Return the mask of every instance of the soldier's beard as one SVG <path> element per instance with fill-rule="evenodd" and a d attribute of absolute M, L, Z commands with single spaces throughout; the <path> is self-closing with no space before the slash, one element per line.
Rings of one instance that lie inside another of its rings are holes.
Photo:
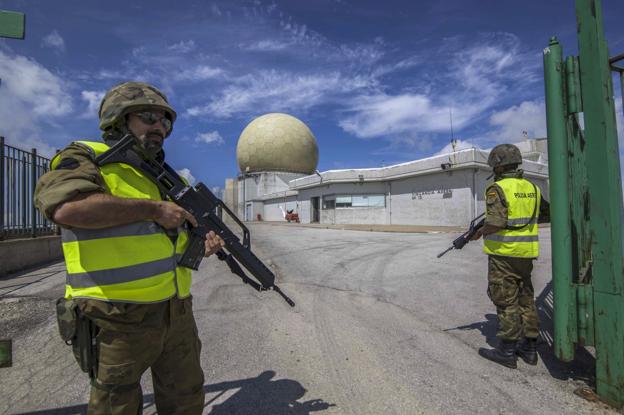
<path fill-rule="evenodd" d="M 140 146 L 143 151 L 148 157 L 155 158 L 162 149 L 162 144 L 163 146 L 164 139 L 159 141 L 157 140 L 148 139 L 147 134 L 139 137 Z"/>

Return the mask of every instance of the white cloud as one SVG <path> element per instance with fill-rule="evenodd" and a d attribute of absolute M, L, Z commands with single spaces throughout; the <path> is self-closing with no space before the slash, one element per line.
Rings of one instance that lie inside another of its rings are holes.
<path fill-rule="evenodd" d="M 52 32 L 44 37 L 42 41 L 42 47 L 48 47 L 56 50 L 60 52 L 65 52 L 65 44 L 64 40 L 56 30 L 53 30 Z"/>
<path fill-rule="evenodd" d="M 342 58 L 343 58 L 350 62 L 357 62 L 360 64 L 364 63 L 370 65 L 381 60 L 385 54 L 385 46 L 383 40 L 377 37 L 373 43 L 366 44 L 346 45 L 344 44 L 340 45 L 338 49 Z"/>
<path fill-rule="evenodd" d="M 211 132 L 198 134 L 196 138 L 195 137 L 195 142 L 208 144 L 215 143 L 219 145 L 224 143 L 224 141 L 218 131 L 213 131 Z"/>
<path fill-rule="evenodd" d="M 82 91 L 81 96 L 83 100 L 87 101 L 88 107 L 85 113 L 85 116 L 98 116 L 100 104 L 105 94 L 105 91 Z"/>
<path fill-rule="evenodd" d="M 244 50 L 269 51 L 284 50 L 295 55 L 303 56 L 308 59 L 321 60 L 325 62 L 343 63 L 347 65 L 370 65 L 380 60 L 388 48 L 381 37 L 374 38 L 373 42 L 363 43 L 337 44 L 320 33 L 308 27 L 305 23 L 301 23 L 294 17 L 274 3 L 268 4 L 257 3 L 254 7 L 244 9 L 246 18 L 258 23 L 257 27 L 267 23 L 279 25 L 280 33 L 274 33 L 274 38 L 265 39 L 266 35 L 258 37 L 262 39 L 254 43 L 239 46 Z"/>
<path fill-rule="evenodd" d="M 188 181 L 191 186 L 195 184 L 196 180 L 194 176 L 191 173 L 190 169 L 186 168 L 184 168 L 180 170 L 176 170 L 177 173 Z"/>
<path fill-rule="evenodd" d="M 355 99 L 350 110 L 353 114 L 343 119 L 339 124 L 344 130 L 351 133 L 360 138 L 368 138 L 380 136 L 400 134 L 411 134 L 421 132 L 437 132 L 448 131 L 450 127 L 449 107 L 441 103 L 435 103 L 427 96 L 420 94 L 404 94 L 395 96 L 381 95 L 362 97 Z M 461 127 L 469 122 L 474 115 L 483 109 L 483 104 L 476 104 L 459 107 L 453 107 L 453 124 L 457 127 Z"/>
<path fill-rule="evenodd" d="M 256 74 L 244 76 L 236 80 L 234 84 L 229 86 L 218 96 L 205 105 L 192 107 L 187 110 L 187 115 L 194 116 L 205 115 L 220 118 L 228 118 L 235 114 L 244 113 L 257 113 L 260 107 L 263 112 L 278 111 L 292 112 L 298 110 L 306 110 L 318 104 L 330 101 L 332 97 L 338 94 L 351 92 L 368 85 L 368 79 L 358 77 L 346 78 L 337 72 L 309 75 L 299 75 L 289 72 L 263 71 Z"/>
<path fill-rule="evenodd" d="M 461 49 L 453 55 L 453 77 L 458 81 L 462 81 L 469 91 L 478 91 L 482 94 L 493 95 L 499 95 L 510 86 L 514 86 L 514 82 L 521 88 L 526 88 L 528 83 L 536 81 L 542 77 L 541 66 L 541 60 L 536 60 L 532 55 L 520 52 L 520 41 L 515 35 L 508 33 L 495 33 L 478 40 L 478 45 Z"/>
<path fill-rule="evenodd" d="M 515 105 L 505 110 L 494 113 L 490 118 L 490 125 L 497 127 L 495 131 L 488 134 L 497 141 L 502 142 L 512 142 L 522 138 L 525 131 L 529 137 L 535 138 L 546 137 L 546 125 L 545 106 L 543 102 L 524 101 L 519 105 Z"/>
<path fill-rule="evenodd" d="M 54 150 L 46 140 L 42 131 L 58 118 L 69 114 L 72 110 L 72 100 L 66 83 L 37 62 L 20 55 L 8 55 L 0 50 L 0 72 L 3 76 L 0 91 L 0 134 L 6 137 L 8 143 L 19 143 L 20 148 L 37 147 L 43 155 L 49 156 L 54 154 Z"/>
<path fill-rule="evenodd" d="M 391 158 L 398 160 L 393 164 L 395 164 L 414 159 L 414 153 L 423 153 L 430 154 L 435 146 L 433 144 L 435 140 L 428 134 L 416 133 L 418 134 L 404 134 L 387 137 L 388 145 L 385 146 L 372 151 L 371 155 L 388 157 L 387 161 Z M 383 164 L 388 164 L 385 161 Z"/>
<path fill-rule="evenodd" d="M 450 142 L 434 155 L 439 155 L 450 154 L 454 152 L 466 149 L 475 148 L 479 148 L 472 143 L 468 141 L 465 141 L 457 139 L 453 149 L 453 144 L 454 143 Z"/>
<path fill-rule="evenodd" d="M 221 68 L 216 68 L 206 65 L 199 65 L 191 69 L 187 69 L 174 73 L 175 79 L 179 81 L 198 81 L 216 78 L 222 75 L 224 72 Z"/>
<path fill-rule="evenodd" d="M 129 79 L 133 79 L 133 76 L 126 72 L 115 70 L 103 69 L 98 72 L 92 75 L 95 78 L 101 80 L 110 80 Z"/>
<path fill-rule="evenodd" d="M 222 13 L 220 9 L 217 4 L 213 3 L 212 3 L 210 7 L 212 14 L 218 16 L 222 16 Z"/>
<path fill-rule="evenodd" d="M 344 130 L 360 138 L 385 137 L 395 135 L 422 136 L 422 133 L 437 133 L 451 130 L 449 112 L 452 107 L 453 119 L 453 126 L 457 131 L 479 120 L 487 110 L 503 100 L 513 88 L 531 80 L 532 69 L 516 69 L 523 56 L 518 52 L 519 42 L 515 36 L 502 34 L 500 43 L 481 41 L 478 46 L 453 45 L 448 57 L 452 63 L 447 71 L 433 72 L 421 72 L 422 85 L 415 84 L 412 88 L 421 92 L 380 93 L 357 97 L 352 100 L 344 118 L 338 123 Z M 415 56 L 395 64 L 379 67 L 376 76 L 381 76 L 387 73 L 416 65 L 420 62 L 419 57 Z M 502 121 L 502 115 L 494 121 L 507 125 L 511 121 Z M 369 59 L 374 60 L 376 55 L 371 55 Z"/>
<path fill-rule="evenodd" d="M 276 51 L 285 49 L 292 45 L 292 43 L 275 40 L 261 40 L 248 45 L 240 45 L 241 49 L 248 51 L 259 51 L 263 52 L 268 51 Z"/>
<path fill-rule="evenodd" d="M 490 93 L 494 92 L 497 85 L 492 82 L 492 79 L 501 74 L 502 70 L 507 68 L 515 61 L 510 51 L 494 46 L 483 46 L 481 47 L 476 47 L 458 55 L 460 59 L 461 64 L 457 72 L 458 76 L 462 78 L 465 86 L 469 89 L 477 90 L 482 92 L 486 91 Z"/>
<path fill-rule="evenodd" d="M 144 46 L 138 46 L 140 47 L 133 48 L 131 51 L 132 56 L 139 59 L 146 55 L 147 51 L 146 47 Z"/>
<path fill-rule="evenodd" d="M 65 82 L 35 61 L 19 55 L 12 57 L 0 52 L 0 73 L 2 73 L 2 88 L 7 96 L 3 97 L 4 103 L 12 98 L 17 101 L 30 105 L 30 111 L 37 116 L 60 116 L 68 114 L 71 110 L 71 98 L 65 90 Z"/>
<path fill-rule="evenodd" d="M 289 16 L 287 21 L 283 20 L 279 23 L 283 31 L 285 31 L 290 38 L 293 43 L 313 45 L 318 45 L 324 42 L 324 38 L 320 35 L 313 31 L 309 31 L 305 24 L 299 24 L 293 21 L 292 17 Z"/>
<path fill-rule="evenodd" d="M 167 49 L 173 52 L 184 53 L 190 52 L 190 51 L 194 50 L 196 46 L 194 41 L 192 40 L 188 40 L 190 41 L 181 41 L 178 43 L 169 46 Z"/>
<path fill-rule="evenodd" d="M 413 68 L 424 63 L 426 60 L 424 57 L 415 55 L 401 60 L 397 62 L 386 63 L 378 65 L 373 69 L 373 75 L 376 77 L 381 77 L 385 75 Z"/>

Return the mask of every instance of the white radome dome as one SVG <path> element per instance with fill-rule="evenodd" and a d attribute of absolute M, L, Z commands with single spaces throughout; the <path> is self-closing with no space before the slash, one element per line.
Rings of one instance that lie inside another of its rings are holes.
<path fill-rule="evenodd" d="M 318 162 L 318 148 L 316 140 L 309 128 L 301 121 L 295 117 L 282 113 L 269 113 L 256 118 L 247 125 L 240 135 L 237 146 L 237 159 L 240 170 L 244 173 L 271 171 L 276 171 L 311 174 L 315 172 Z"/>

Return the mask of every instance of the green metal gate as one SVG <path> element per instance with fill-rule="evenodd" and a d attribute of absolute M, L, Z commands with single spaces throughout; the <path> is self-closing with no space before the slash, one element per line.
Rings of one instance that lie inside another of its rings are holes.
<path fill-rule="evenodd" d="M 618 67 L 611 68 L 623 55 L 610 59 L 604 34 L 600 0 L 576 0 L 579 56 L 569 56 L 564 61 L 561 46 L 553 36 L 544 53 L 551 207 L 555 335 L 555 355 L 564 362 L 574 360 L 576 346 L 596 346 L 596 391 L 602 399 L 617 406 L 624 405 L 624 291 L 622 217 L 623 213 L 622 188 L 612 77 L 612 70 L 620 71 L 620 80 L 624 79 L 622 72 Z"/>

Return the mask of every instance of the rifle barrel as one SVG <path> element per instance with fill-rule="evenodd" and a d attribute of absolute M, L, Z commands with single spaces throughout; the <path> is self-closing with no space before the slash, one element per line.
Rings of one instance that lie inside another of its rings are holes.
<path fill-rule="evenodd" d="M 451 250 L 454 249 L 454 246 L 452 246 L 450 247 L 444 251 L 437 255 L 437 258 L 439 258 L 446 254 L 447 253 Z"/>

